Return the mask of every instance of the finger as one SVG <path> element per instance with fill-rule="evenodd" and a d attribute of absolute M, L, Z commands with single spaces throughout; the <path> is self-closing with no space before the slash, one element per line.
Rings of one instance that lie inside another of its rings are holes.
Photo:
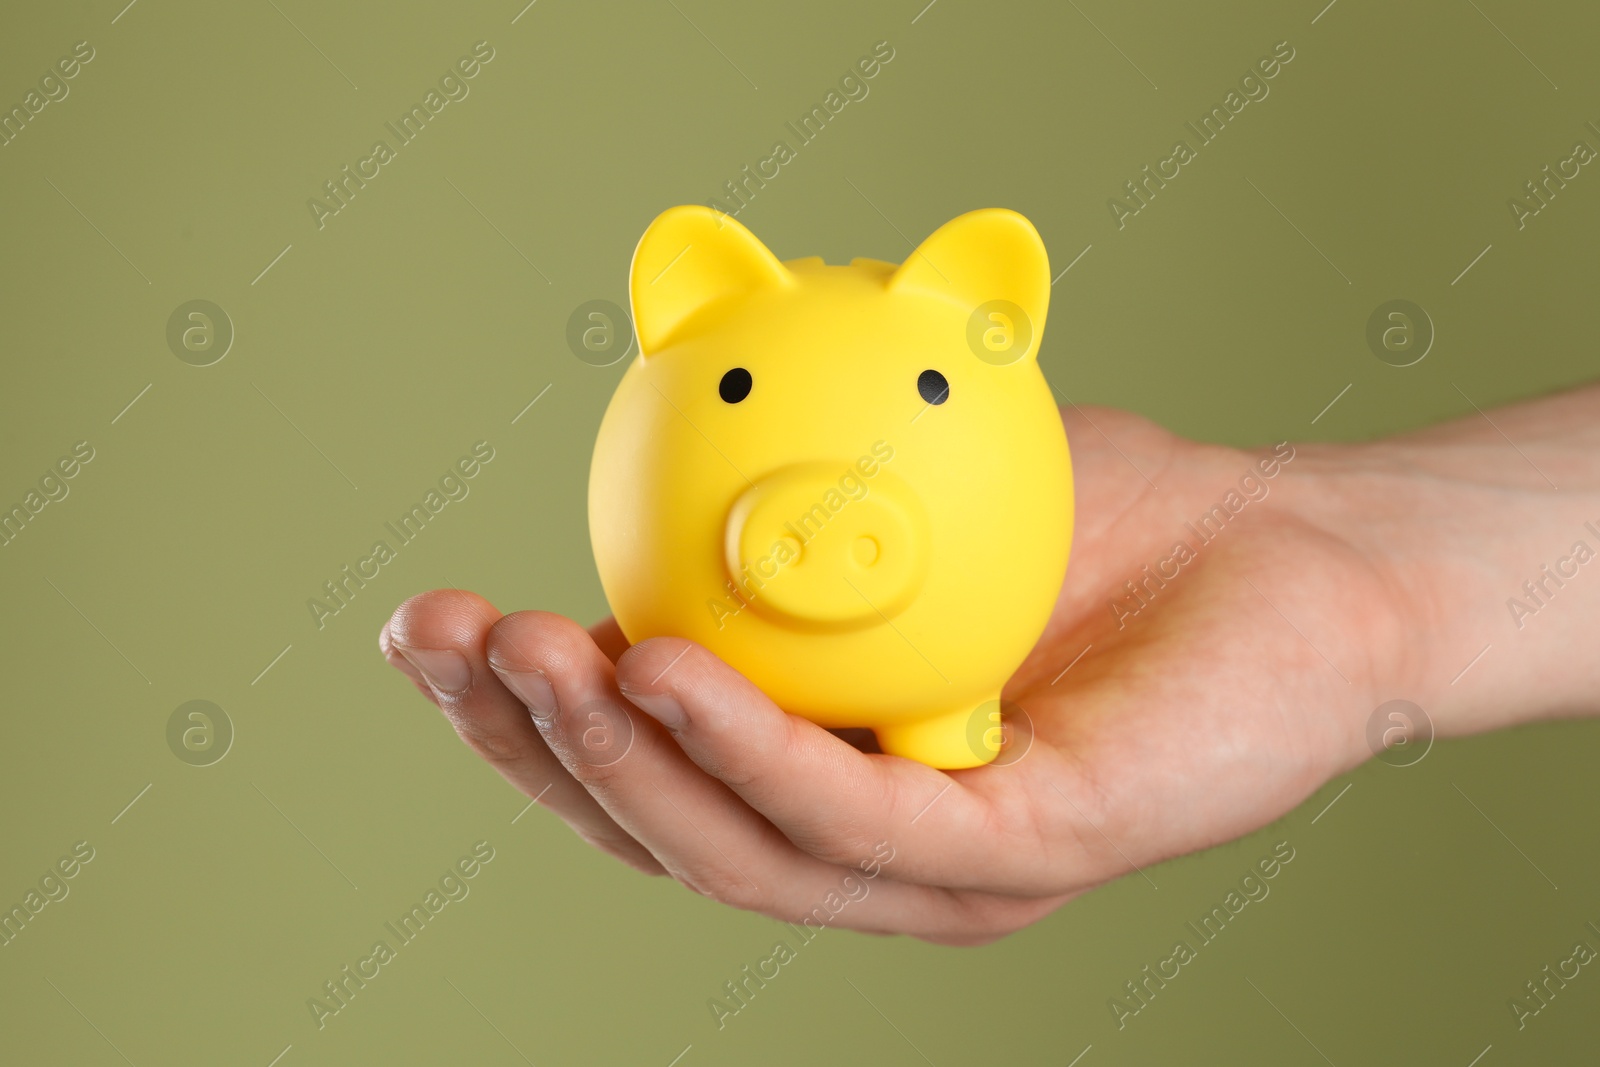
<path fill-rule="evenodd" d="M 1026 771 L 1022 765 L 985 767 L 946 773 L 907 759 L 864 753 L 807 720 L 781 711 L 758 687 L 702 647 L 674 637 L 643 641 L 624 654 L 616 668 L 621 693 L 669 728 L 684 752 L 702 769 L 727 785 L 806 853 L 832 864 L 855 863 L 880 840 L 893 840 L 898 857 L 887 873 L 891 878 L 947 887 L 1041 894 L 1063 891 L 1063 864 L 1059 846 L 1046 850 L 1041 818 L 1053 826 L 1060 813 L 1030 811 L 1025 797 L 1041 795 L 1032 774 L 1051 758 L 1043 754 Z"/>
<path fill-rule="evenodd" d="M 485 641 L 490 626 L 502 616 L 489 603 L 476 595 L 458 590 L 440 590 L 415 596 L 400 606 L 385 630 L 385 640 L 405 666 L 400 668 L 439 705 L 464 742 L 525 795 L 553 810 L 587 841 L 648 874 L 666 873 L 650 853 L 616 824 L 552 754 L 539 735 L 523 702 L 507 690 L 487 661 Z"/>
<path fill-rule="evenodd" d="M 489 658 L 513 692 L 522 692 L 529 671 L 540 670 L 550 683 L 556 701 L 535 717 L 551 748 L 618 823 L 651 851 L 670 872 L 692 889 L 722 902 L 793 922 L 815 917 L 820 906 L 828 924 L 882 932 L 913 932 L 923 936 L 994 936 L 990 914 L 977 915 L 973 905 L 941 890 L 875 877 L 895 861 L 881 862 L 872 879 L 853 867 L 828 863 L 802 852 L 723 784 L 695 766 L 656 722 L 635 712 L 616 690 L 610 664 L 586 632 L 567 619 L 542 612 L 524 612 L 502 617 L 489 634 Z M 524 694 L 535 702 L 548 697 L 536 684 Z M 1013 901 L 1006 909 L 1038 908 L 1038 901 Z M 871 847 L 851 864 L 875 858 Z M 836 911 L 829 905 L 851 900 Z"/>
<path fill-rule="evenodd" d="M 407 677 L 418 691 L 431 701 L 435 700 L 433 690 L 422 675 L 393 645 L 390 630 L 392 619 L 386 622 L 380 631 L 379 640 L 380 650 L 387 662 Z"/>

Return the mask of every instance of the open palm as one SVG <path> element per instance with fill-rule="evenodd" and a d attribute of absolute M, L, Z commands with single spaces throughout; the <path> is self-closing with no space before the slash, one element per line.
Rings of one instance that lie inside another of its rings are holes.
<path fill-rule="evenodd" d="M 1187 442 L 1125 412 L 1070 407 L 1063 413 L 1073 450 L 1078 524 L 1067 578 L 1046 632 L 1006 687 L 1008 745 L 995 765 L 948 773 L 879 752 L 778 709 L 757 687 L 702 647 L 671 637 L 628 646 L 610 619 L 587 631 L 564 617 L 531 610 L 503 616 L 479 597 L 453 589 L 424 594 L 402 605 L 379 638 L 385 655 L 445 711 L 463 738 L 520 790 L 560 814 L 585 839 L 648 873 L 667 873 L 711 898 L 780 918 L 964 944 L 991 940 L 1031 923 L 1087 888 L 1261 827 L 1366 754 L 1364 719 L 1407 665 L 1397 661 L 1407 623 L 1399 575 L 1316 516 L 1337 514 L 1338 500 L 1314 461 L 1245 451 Z"/>

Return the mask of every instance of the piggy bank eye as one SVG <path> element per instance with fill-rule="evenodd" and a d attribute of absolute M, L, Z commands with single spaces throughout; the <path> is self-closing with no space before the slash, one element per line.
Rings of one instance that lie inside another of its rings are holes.
<path fill-rule="evenodd" d="M 943 374 L 933 368 L 922 371 L 917 380 L 917 387 L 920 395 L 929 405 L 941 405 L 949 398 L 949 383 Z"/>
<path fill-rule="evenodd" d="M 744 368 L 736 367 L 726 372 L 721 378 L 718 389 L 721 399 L 730 404 L 737 404 L 748 396 L 752 388 L 753 381 L 751 373 Z"/>

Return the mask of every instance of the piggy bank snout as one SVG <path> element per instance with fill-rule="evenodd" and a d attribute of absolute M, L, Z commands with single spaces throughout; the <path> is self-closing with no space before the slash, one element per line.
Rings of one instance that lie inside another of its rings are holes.
<path fill-rule="evenodd" d="M 927 574 L 930 547 L 927 517 L 918 495 L 903 481 L 884 469 L 865 479 L 844 463 L 797 463 L 762 476 L 736 500 L 727 519 L 725 551 L 727 565 L 745 601 L 776 621 L 817 629 L 854 629 L 891 617 L 912 603 Z"/>

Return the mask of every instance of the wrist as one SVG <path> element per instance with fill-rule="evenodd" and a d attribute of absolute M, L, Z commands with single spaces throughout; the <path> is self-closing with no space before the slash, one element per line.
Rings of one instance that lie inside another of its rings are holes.
<path fill-rule="evenodd" d="M 1291 504 L 1304 519 L 1354 547 L 1392 594 L 1384 607 L 1396 612 L 1401 649 L 1375 650 L 1373 688 L 1379 700 L 1408 699 L 1422 707 L 1441 736 L 1475 733 L 1516 723 L 1600 711 L 1600 657 L 1595 654 L 1600 625 L 1600 483 L 1594 472 L 1594 444 L 1558 435 L 1546 440 L 1531 432 L 1514 449 L 1487 420 L 1476 417 L 1478 425 L 1467 422 L 1369 444 L 1302 446 Z M 1497 411 L 1497 424 L 1516 421 Z"/>

